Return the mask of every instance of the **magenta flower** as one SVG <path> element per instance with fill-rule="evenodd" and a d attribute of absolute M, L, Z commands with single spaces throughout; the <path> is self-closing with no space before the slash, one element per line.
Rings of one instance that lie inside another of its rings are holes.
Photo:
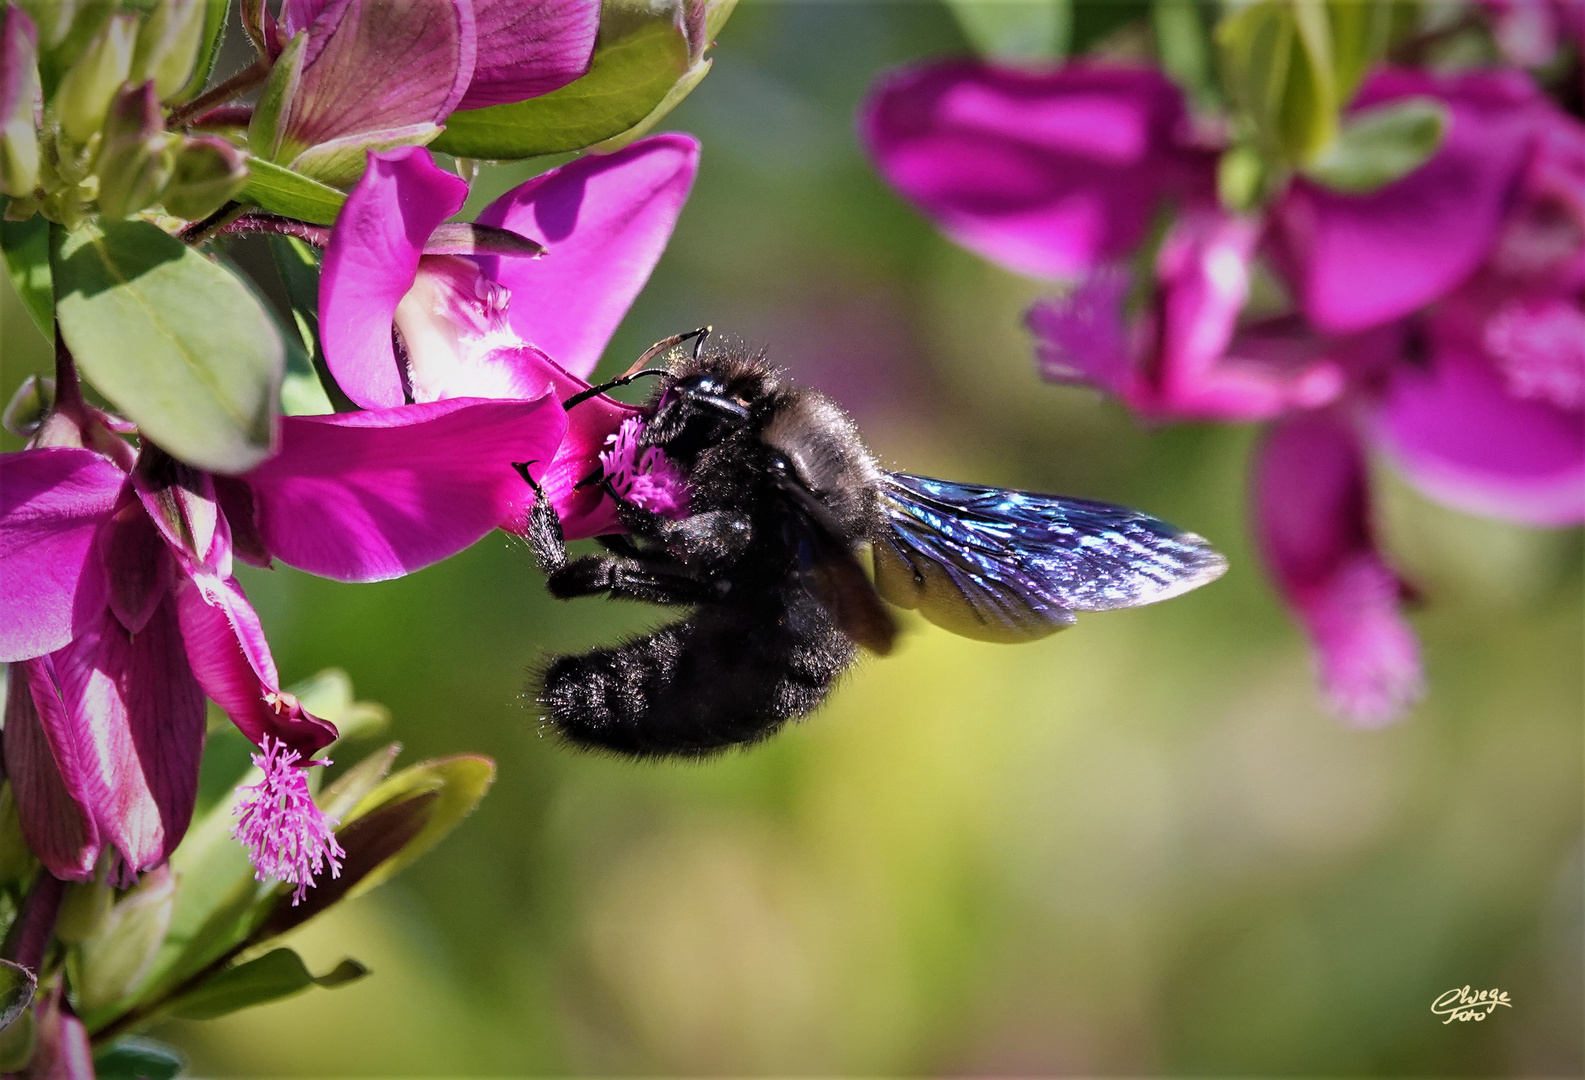
<path fill-rule="evenodd" d="M 598 0 L 432 0 L 418 4 L 396 0 L 286 0 L 277 23 L 266 11 L 260 35 L 275 56 L 299 33 L 306 33 L 300 78 L 276 125 L 276 145 L 254 149 L 298 170 L 333 180 L 355 177 L 368 148 L 428 143 L 453 110 L 534 98 L 569 83 L 589 70 L 600 11 Z"/>
<path fill-rule="evenodd" d="M 582 390 L 612 333 L 659 258 L 690 188 L 697 164 L 698 145 L 686 136 L 661 134 L 609 155 L 583 157 L 531 180 L 491 203 L 478 222 L 529 239 L 546 250 L 542 260 L 485 253 L 455 254 L 441 223 L 461 208 L 468 191 L 461 179 L 436 167 L 425 150 L 409 149 L 371 155 L 368 168 L 339 216 L 326 250 L 320 286 L 321 334 L 328 364 L 338 383 L 356 403 L 373 408 L 471 395 L 509 400 L 533 399 L 551 392 L 563 401 Z M 614 504 L 599 487 L 577 485 L 597 468 L 605 442 L 635 410 L 602 395 L 583 402 L 568 413 L 568 433 L 542 479 L 570 537 L 620 530 Z M 522 505 L 498 522 L 509 529 L 523 526 Z M 400 359 L 393 343 L 393 327 L 402 347 Z"/>
<path fill-rule="evenodd" d="M 1050 379 L 1098 386 L 1151 419 L 1281 420 L 1262 446 L 1255 490 L 1257 529 L 1281 590 L 1313 638 L 1327 695 L 1343 712 L 1369 723 L 1397 714 L 1421 692 L 1416 649 L 1397 608 L 1400 589 L 1370 537 L 1360 437 L 1383 448 L 1424 493 L 1453 506 L 1542 525 L 1585 521 L 1585 210 L 1585 131 L 1515 72 L 1483 72 L 1443 77 L 1387 69 L 1366 80 L 1354 109 L 1419 95 L 1442 101 L 1452 119 L 1442 145 L 1418 170 L 1367 195 L 1341 194 L 1295 178 L 1264 217 L 1230 215 L 1213 202 L 1215 156 L 1186 142 L 1179 92 L 1149 72 L 1068 67 L 1045 75 L 949 63 L 909 70 L 881 83 L 861 117 L 861 130 L 880 171 L 954 239 L 1017 272 L 1077 278 L 1065 294 L 1035 305 L 1028 317 L 1041 370 Z M 1263 262 L 1291 286 L 1295 311 L 1252 319 L 1246 309 L 1253 267 Z M 1170 205 L 1175 217 L 1148 263 L 1153 277 L 1137 286 L 1127 268 L 1155 215 Z"/>
<path fill-rule="evenodd" d="M 311 572 L 357 581 L 393 576 L 454 553 L 484 535 L 523 496 L 511 462 L 548 457 L 562 440 L 566 418 L 557 401 L 449 401 L 360 414 L 282 419 L 281 452 L 242 478 L 213 477 L 175 461 L 150 445 L 134 454 L 81 399 L 69 362 L 59 368 L 58 402 L 27 450 L 0 456 L 0 575 L 8 583 L 0 602 L 0 659 L 13 663 L 4 739 L 5 763 L 28 844 L 56 877 L 86 880 L 103 850 L 114 849 L 128 876 L 163 862 L 185 831 L 192 813 L 204 727 L 204 696 L 212 698 L 255 745 L 273 739 L 305 762 L 337 732 L 282 690 L 261 626 L 232 572 L 233 556 L 267 565 L 272 554 Z M 278 803 L 279 814 L 260 809 L 273 845 L 254 849 L 261 868 L 282 865 L 271 851 L 311 852 L 323 825 Z"/>

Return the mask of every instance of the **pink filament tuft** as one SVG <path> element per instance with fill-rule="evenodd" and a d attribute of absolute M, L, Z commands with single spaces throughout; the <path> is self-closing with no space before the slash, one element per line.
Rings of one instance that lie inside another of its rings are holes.
<path fill-rule="evenodd" d="M 618 498 L 664 517 L 679 519 L 687 515 L 688 485 L 683 473 L 657 446 L 640 451 L 639 438 L 644 424 L 639 418 L 633 417 L 624 421 L 615 433 L 608 436 L 599 457 L 608 484 Z"/>
<path fill-rule="evenodd" d="M 265 774 L 258 783 L 242 789 L 237 807 L 238 821 L 231 834 L 248 848 L 258 881 L 273 879 L 298 885 L 292 897 L 296 907 L 328 862 L 331 878 L 338 878 L 345 853 L 332 831 L 338 822 L 321 811 L 310 794 L 305 766 L 299 766 L 300 754 L 266 733 L 262 741 L 262 753 L 252 755 L 253 764 Z M 315 761 L 309 765 L 330 764 L 326 761 Z"/>

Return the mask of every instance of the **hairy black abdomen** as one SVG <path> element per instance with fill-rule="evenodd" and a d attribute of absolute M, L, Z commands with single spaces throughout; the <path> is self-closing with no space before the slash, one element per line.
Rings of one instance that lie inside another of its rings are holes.
<path fill-rule="evenodd" d="M 540 698 L 550 724 L 571 743 L 640 757 L 703 756 L 730 746 L 754 743 L 772 734 L 788 720 L 807 714 L 822 702 L 837 676 L 854 659 L 854 647 L 813 600 L 797 601 L 787 608 L 767 599 L 767 608 L 707 605 L 688 618 L 612 648 L 555 658 L 545 672 Z"/>

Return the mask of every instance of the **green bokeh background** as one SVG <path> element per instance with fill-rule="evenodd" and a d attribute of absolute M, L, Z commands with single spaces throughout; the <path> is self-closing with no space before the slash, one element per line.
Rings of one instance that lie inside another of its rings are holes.
<path fill-rule="evenodd" d="M 1579 1074 L 1582 1055 L 1582 656 L 1581 536 L 1480 521 L 1435 507 L 1380 472 L 1383 534 L 1428 601 L 1416 615 L 1432 692 L 1410 719 L 1379 732 L 1345 727 L 1318 707 L 1305 645 L 1265 580 L 1246 536 L 1245 477 L 1254 429 L 1140 426 L 1116 405 L 1036 379 L 1020 314 L 1039 289 L 950 246 L 879 183 L 856 148 L 852 113 L 872 77 L 891 63 L 964 48 L 956 27 L 936 4 L 747 3 L 722 33 L 715 70 L 665 125 L 702 138 L 702 172 L 669 251 L 609 350 L 601 371 L 619 371 L 650 341 L 706 322 L 752 343 L 850 407 L 885 461 L 911 471 L 1134 503 L 1215 539 L 1233 565 L 1222 582 L 1163 606 L 1085 618 L 1074 630 L 1019 648 L 975 643 L 912 622 L 895 657 L 858 666 L 822 712 L 767 745 L 701 765 L 642 765 L 573 754 L 542 734 L 523 690 L 537 661 L 653 624 L 659 614 L 633 605 L 549 601 L 526 550 L 499 534 L 409 579 L 356 587 L 290 571 L 242 571 L 288 683 L 331 665 L 350 671 L 360 696 L 387 703 L 409 759 L 474 750 L 498 760 L 499 779 L 477 815 L 400 880 L 301 931 L 294 943 L 319 970 L 350 954 L 374 968 L 374 978 L 213 1022 L 164 1028 L 203 1075 L 1038 1073 Z M 47 348 L 6 292 L 0 393 L 47 364 Z M 1482 1022 L 1442 1025 L 1430 1002 L 1463 984 L 1507 990 L 1514 1005 Z M 481 177 L 476 204 L 528 174 L 499 170 Z"/>

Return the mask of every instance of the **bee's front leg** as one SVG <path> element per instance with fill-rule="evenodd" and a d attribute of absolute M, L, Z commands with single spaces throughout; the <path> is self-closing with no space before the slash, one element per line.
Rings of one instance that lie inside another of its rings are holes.
<path fill-rule="evenodd" d="M 548 577 L 563 569 L 568 563 L 565 541 L 559 515 L 540 484 L 531 477 L 528 468 L 534 462 L 512 463 L 515 468 L 534 493 L 535 500 L 527 519 L 525 537 L 542 572 Z"/>

